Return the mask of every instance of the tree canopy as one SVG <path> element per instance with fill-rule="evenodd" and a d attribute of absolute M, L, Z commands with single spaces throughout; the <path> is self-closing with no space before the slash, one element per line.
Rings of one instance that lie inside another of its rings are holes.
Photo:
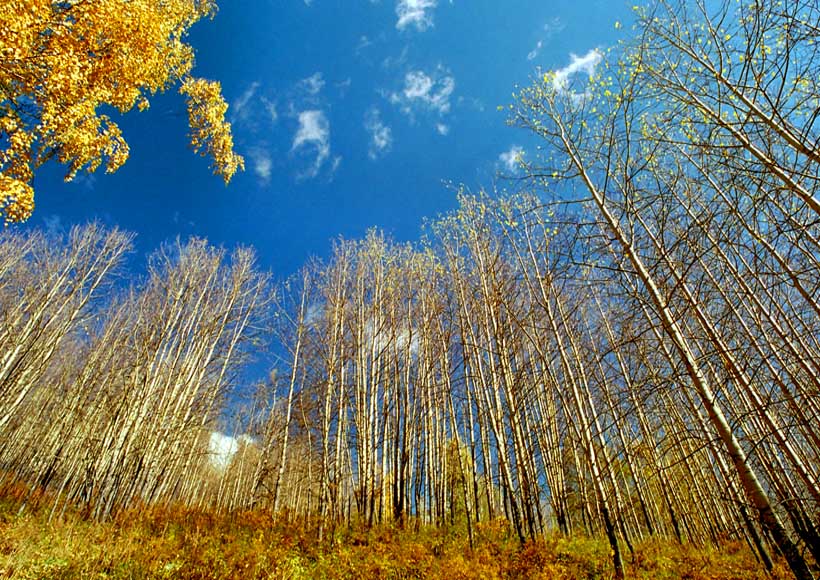
<path fill-rule="evenodd" d="M 92 172 L 104 165 L 106 172 L 115 172 L 128 158 L 129 148 L 116 122 L 100 111 L 107 105 L 124 114 L 136 107 L 141 111 L 149 107 L 148 97 L 178 84 L 187 101 L 193 149 L 212 158 L 214 172 L 228 182 L 244 161 L 234 150 L 230 124 L 224 119 L 227 108 L 218 82 L 193 77 L 194 49 L 184 41 L 189 28 L 201 18 L 214 16 L 216 5 L 212 0 L 136 0 L 125 2 L 121 0 L 0 0 L 0 214 L 7 223 L 28 220 L 34 208 L 33 174 L 36 169 L 52 158 L 69 167 L 65 179 L 70 182 L 81 170 Z"/>

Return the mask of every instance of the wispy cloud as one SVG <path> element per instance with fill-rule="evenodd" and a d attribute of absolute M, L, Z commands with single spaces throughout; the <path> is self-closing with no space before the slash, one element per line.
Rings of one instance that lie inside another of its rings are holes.
<path fill-rule="evenodd" d="M 565 67 L 553 71 L 552 88 L 558 94 L 566 96 L 573 107 L 581 107 L 590 96 L 588 82 L 579 81 L 575 86 L 581 86 L 581 91 L 573 87 L 572 79 L 578 75 L 586 75 L 586 81 L 593 77 L 596 69 L 603 59 L 602 53 L 597 49 L 593 49 L 580 57 L 574 54 L 570 53 L 571 63 Z"/>
<path fill-rule="evenodd" d="M 272 124 L 277 123 L 278 115 L 276 103 L 267 97 L 259 94 L 261 85 L 259 81 L 253 81 L 238 98 L 231 103 L 230 112 L 230 119 L 233 124 L 254 131 L 258 131 L 265 120 Z"/>
<path fill-rule="evenodd" d="M 335 174 L 341 164 L 342 160 L 342 156 L 338 155 L 333 158 L 330 169 L 329 173 L 330 179 Z"/>
<path fill-rule="evenodd" d="M 436 129 L 439 134 L 443 136 L 449 135 L 450 129 L 449 125 L 442 123 L 437 123 L 436 125 Z"/>
<path fill-rule="evenodd" d="M 263 107 L 266 112 L 271 123 L 275 123 L 278 119 L 278 114 L 275 102 L 271 101 L 263 96 L 261 99 Z"/>
<path fill-rule="evenodd" d="M 364 126 L 370 137 L 368 155 L 371 160 L 376 160 L 388 153 L 392 147 L 393 140 L 391 128 L 382 122 L 380 112 L 377 108 L 372 108 L 366 113 L 365 117 Z"/>
<path fill-rule="evenodd" d="M 247 89 L 232 104 L 232 116 L 234 120 L 245 120 L 249 118 L 251 114 L 251 101 L 256 93 L 260 85 L 261 84 L 257 81 L 251 83 Z"/>
<path fill-rule="evenodd" d="M 403 30 L 410 26 L 414 26 L 417 30 L 422 31 L 433 26 L 432 11 L 436 8 L 437 0 L 399 0 L 396 7 L 396 12 L 398 19 L 396 25 L 396 29 Z"/>
<path fill-rule="evenodd" d="M 498 158 L 508 173 L 516 173 L 520 168 L 520 164 L 523 159 L 525 152 L 522 146 L 516 145 L 512 145 L 509 150 L 500 154 Z"/>
<path fill-rule="evenodd" d="M 83 191 L 88 192 L 92 191 L 95 189 L 97 182 L 97 177 L 95 174 L 83 171 L 78 173 L 69 183 L 75 186 L 80 187 Z"/>
<path fill-rule="evenodd" d="M 533 50 L 529 52 L 527 56 L 527 60 L 534 60 L 538 55 L 543 46 L 543 41 L 539 40 L 536 45 L 536 46 Z"/>
<path fill-rule="evenodd" d="M 334 83 L 334 86 L 337 90 L 339 97 L 341 98 L 345 97 L 352 85 L 352 77 L 348 77 L 341 81 Z"/>
<path fill-rule="evenodd" d="M 230 119 L 234 127 L 239 147 L 249 161 L 249 166 L 262 184 L 267 184 L 271 178 L 274 165 L 271 150 L 270 136 L 279 118 L 276 102 L 266 96 L 266 89 L 260 82 L 254 81 L 231 103 L 230 112 Z"/>
<path fill-rule="evenodd" d="M 297 88 L 310 96 L 317 96 L 322 90 L 325 84 L 322 72 L 317 72 L 312 75 L 299 81 L 297 84 Z"/>
<path fill-rule="evenodd" d="M 382 62 L 382 67 L 385 69 L 398 69 L 404 67 L 408 60 L 409 52 L 409 46 L 405 45 L 398 55 L 385 57 Z"/>
<path fill-rule="evenodd" d="M 556 16 L 543 25 L 540 35 L 541 36 L 536 43 L 535 47 L 527 54 L 527 60 L 531 61 L 537 58 L 545 44 L 555 35 L 561 32 L 565 29 L 566 25 L 561 18 Z"/>
<path fill-rule="evenodd" d="M 43 222 L 46 229 L 49 234 L 62 234 L 65 229 L 63 225 L 61 216 L 58 214 L 50 214 L 44 218 Z"/>
<path fill-rule="evenodd" d="M 443 67 L 439 67 L 431 75 L 419 70 L 407 72 L 404 79 L 404 88 L 399 92 L 392 93 L 389 98 L 392 103 L 398 106 L 406 114 L 412 116 L 415 110 L 423 110 L 442 115 L 447 114 L 451 109 L 450 99 L 455 89 L 455 79 Z"/>
<path fill-rule="evenodd" d="M 553 36 L 563 31 L 566 27 L 565 23 L 560 17 L 556 16 L 543 25 L 543 30 L 546 36 L 547 41 Z"/>
<path fill-rule="evenodd" d="M 375 43 L 366 35 L 361 35 L 354 51 L 356 55 L 360 54 Z"/>
<path fill-rule="evenodd" d="M 312 150 L 315 155 L 313 162 L 307 170 L 299 176 L 305 178 L 312 178 L 317 175 L 330 155 L 330 124 L 324 112 L 320 110 L 306 110 L 298 113 L 299 126 L 292 143 L 291 153 L 296 153 L 302 150 Z M 338 165 L 335 160 L 333 165 Z"/>
<path fill-rule="evenodd" d="M 273 163 L 271 155 L 268 150 L 260 146 L 260 147 L 252 147 L 248 154 L 252 163 L 252 168 L 257 177 L 264 183 L 269 183 L 272 173 Z"/>
<path fill-rule="evenodd" d="M 188 219 L 179 212 L 181 211 L 175 211 L 172 216 L 172 221 L 175 226 L 185 226 L 189 228 L 194 228 L 197 224 L 192 220 Z"/>
<path fill-rule="evenodd" d="M 602 53 L 597 49 L 592 49 L 584 55 L 580 57 L 574 54 L 570 54 L 571 61 L 569 65 L 560 69 L 555 70 L 552 81 L 553 89 L 557 92 L 566 92 L 570 90 L 570 78 L 577 74 L 585 74 L 589 77 L 593 76 L 596 68 L 602 59 Z"/>

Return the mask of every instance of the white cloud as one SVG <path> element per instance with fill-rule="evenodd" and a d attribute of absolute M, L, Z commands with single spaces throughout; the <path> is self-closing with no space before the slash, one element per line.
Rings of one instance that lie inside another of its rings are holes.
<path fill-rule="evenodd" d="M 352 85 L 352 78 L 349 77 L 341 81 L 336 82 L 334 85 L 338 92 L 338 96 L 341 98 L 344 98 Z"/>
<path fill-rule="evenodd" d="M 97 177 L 95 174 L 85 171 L 81 171 L 68 183 L 81 187 L 85 191 L 92 191 L 95 189 L 97 182 Z"/>
<path fill-rule="evenodd" d="M 271 156 L 267 150 L 261 147 L 255 147 L 250 150 L 249 155 L 253 165 L 253 170 L 259 179 L 265 183 L 269 182 L 271 177 L 273 164 Z"/>
<path fill-rule="evenodd" d="M 437 123 L 436 128 L 437 132 L 441 135 L 444 136 L 448 135 L 450 131 L 450 127 L 448 125 L 441 123 Z"/>
<path fill-rule="evenodd" d="M 233 118 L 237 120 L 244 121 L 248 119 L 252 111 L 251 101 L 253 98 L 260 85 L 258 81 L 252 83 L 232 105 L 233 113 Z"/>
<path fill-rule="evenodd" d="M 570 64 L 563 68 L 554 71 L 553 81 L 552 79 L 553 89 L 557 92 L 563 93 L 570 92 L 570 77 L 580 73 L 586 74 L 589 78 L 593 76 L 596 68 L 601 61 L 603 56 L 601 52 L 597 49 L 593 49 L 581 57 L 574 54 L 570 54 L 571 60 Z"/>
<path fill-rule="evenodd" d="M 62 222 L 61 216 L 58 214 L 52 214 L 45 217 L 43 221 L 44 225 L 46 229 L 49 234 L 59 234 L 63 233 L 65 229 Z"/>
<path fill-rule="evenodd" d="M 536 45 L 536 46 L 533 50 L 529 52 L 527 56 L 527 60 L 534 60 L 538 55 L 540 51 L 543 46 L 543 41 L 539 40 Z"/>
<path fill-rule="evenodd" d="M 410 328 L 403 328 L 399 334 L 396 340 L 400 355 L 402 355 L 409 350 L 410 358 L 417 358 L 419 347 L 419 337 L 417 332 L 413 332 Z"/>
<path fill-rule="evenodd" d="M 483 102 L 479 99 L 473 97 L 469 97 L 459 96 L 457 100 L 458 105 L 467 106 L 479 112 L 484 112 L 486 107 Z"/>
<path fill-rule="evenodd" d="M 355 54 L 358 55 L 363 51 L 368 48 L 374 44 L 372 40 L 366 35 L 362 35 L 360 38 L 358 43 L 355 48 Z"/>
<path fill-rule="evenodd" d="M 378 109 L 373 108 L 369 110 L 365 116 L 364 126 L 370 137 L 368 155 L 371 160 L 376 160 L 389 152 L 392 147 L 393 140 L 391 128 L 383 123 Z"/>
<path fill-rule="evenodd" d="M 405 83 L 404 96 L 408 99 L 428 99 L 433 85 L 432 79 L 421 71 L 414 71 L 406 74 Z"/>
<path fill-rule="evenodd" d="M 175 211 L 172 217 L 173 223 L 178 226 L 182 224 L 183 225 L 187 225 L 187 227 L 191 228 L 195 227 L 196 223 L 194 221 L 185 219 L 185 217 L 181 215 L 180 211 Z"/>
<path fill-rule="evenodd" d="M 231 436 L 218 432 L 212 432 L 209 441 L 209 445 L 208 452 L 210 456 L 210 462 L 212 466 L 220 470 L 225 470 L 230 464 L 233 457 L 238 449 L 238 440 Z"/>
<path fill-rule="evenodd" d="M 315 96 L 319 94 L 325 85 L 322 72 L 317 72 L 312 75 L 300 81 L 297 86 L 311 96 Z"/>
<path fill-rule="evenodd" d="M 522 160 L 525 153 L 524 148 L 518 145 L 513 145 L 509 150 L 500 154 L 499 159 L 508 173 L 515 173 L 518 171 L 520 162 Z"/>
<path fill-rule="evenodd" d="M 325 305 L 322 301 L 309 305 L 305 314 L 304 323 L 309 326 L 316 327 L 321 323 L 325 315 Z"/>
<path fill-rule="evenodd" d="M 413 359 L 418 355 L 419 343 L 418 333 L 409 325 L 404 325 L 396 334 L 395 329 L 389 329 L 382 327 L 377 327 L 375 320 L 371 319 L 365 325 L 363 335 L 365 345 L 373 347 L 378 358 L 383 354 L 394 353 L 401 357 L 408 355 Z"/>
<path fill-rule="evenodd" d="M 567 25 L 557 16 L 552 18 L 542 26 L 542 38 L 539 38 L 534 48 L 527 55 L 527 60 L 531 61 L 537 58 L 545 44 L 548 41 L 555 35 L 563 31 Z"/>
<path fill-rule="evenodd" d="M 274 102 L 264 97 L 263 96 L 261 100 L 265 110 L 268 115 L 271 122 L 274 123 L 278 120 L 278 114 L 276 106 Z"/>
<path fill-rule="evenodd" d="M 209 441 L 208 452 L 211 465 L 217 469 L 223 471 L 228 468 L 234 456 L 238 451 L 240 443 L 247 445 L 253 445 L 255 442 L 253 437 L 244 434 L 237 437 L 227 435 L 220 432 L 215 431 L 211 433 Z"/>
<path fill-rule="evenodd" d="M 543 30 L 548 38 L 561 32 L 567 27 L 563 20 L 560 17 L 556 16 L 552 18 L 545 24 L 544 23 Z"/>
<path fill-rule="evenodd" d="M 335 156 L 332 162 L 331 167 L 329 173 L 331 177 L 335 174 L 339 167 L 342 161 L 342 156 Z"/>
<path fill-rule="evenodd" d="M 271 178 L 273 167 L 269 144 L 266 137 L 277 122 L 279 117 L 276 102 L 265 95 L 266 90 L 260 82 L 254 80 L 232 104 L 230 120 L 234 125 L 239 143 L 249 160 L 251 168 L 260 181 L 267 183 Z"/>
<path fill-rule="evenodd" d="M 315 158 L 310 168 L 301 175 L 308 178 L 315 177 L 330 154 L 330 124 L 324 112 L 319 110 L 306 110 L 298 114 L 299 126 L 292 143 L 291 152 L 295 152 L 304 148 L 312 148 L 315 152 Z M 334 165 L 339 165 L 335 160 Z"/>
<path fill-rule="evenodd" d="M 251 83 L 248 87 L 231 105 L 230 112 L 231 110 L 230 119 L 232 123 L 255 132 L 261 129 L 260 119 L 266 116 L 271 125 L 278 121 L 278 115 L 276 103 L 263 95 L 259 95 L 261 83 L 257 81 Z"/>
<path fill-rule="evenodd" d="M 437 0 L 399 0 L 396 7 L 396 13 L 398 17 L 396 28 L 402 30 L 412 25 L 421 31 L 433 26 L 432 12 L 435 8 L 437 4 Z"/>
<path fill-rule="evenodd" d="M 383 59 L 382 63 L 382 67 L 386 69 L 395 69 L 402 68 L 407 62 L 409 54 L 409 46 L 405 45 L 397 56 L 389 56 Z"/>
<path fill-rule="evenodd" d="M 392 93 L 389 98 L 392 103 L 398 105 L 405 114 L 412 115 L 414 109 L 418 108 L 425 109 L 443 115 L 450 111 L 450 100 L 455 88 L 455 79 L 440 66 L 431 76 L 420 70 L 416 70 L 406 73 L 404 81 L 404 89 L 399 93 Z"/>

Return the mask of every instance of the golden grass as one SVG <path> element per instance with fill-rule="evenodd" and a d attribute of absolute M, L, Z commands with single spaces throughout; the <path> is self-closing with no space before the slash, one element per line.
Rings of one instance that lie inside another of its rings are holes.
<path fill-rule="evenodd" d="M 555 535 L 520 546 L 501 522 L 479 523 L 474 550 L 463 533 L 452 529 L 399 530 L 391 527 L 342 529 L 335 532 L 332 542 L 319 543 L 312 523 L 275 521 L 268 513 L 257 511 L 228 516 L 181 508 L 156 508 L 130 511 L 107 523 L 90 522 L 73 511 L 49 522 L 49 509 L 35 507 L 18 515 L 20 500 L 12 493 L 0 498 L 0 578 L 31 579 L 227 579 L 400 579 L 423 578 L 454 580 L 467 579 L 606 579 L 612 576 L 608 547 L 605 540 Z M 628 564 L 628 577 L 641 579 L 742 580 L 769 578 L 745 546 L 729 542 L 718 551 L 657 540 L 640 543 Z M 783 579 L 791 577 L 781 565 L 774 576 Z"/>

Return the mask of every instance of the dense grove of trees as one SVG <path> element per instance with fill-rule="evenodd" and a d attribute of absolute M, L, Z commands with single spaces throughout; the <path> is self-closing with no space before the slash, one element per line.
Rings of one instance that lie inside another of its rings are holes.
<path fill-rule="evenodd" d="M 105 517 L 123 506 L 196 496 L 204 481 L 191 477 L 208 459 L 202 452 L 202 437 L 207 450 L 208 428 L 223 406 L 227 386 L 233 382 L 247 345 L 255 337 L 254 320 L 265 300 L 266 277 L 254 271 L 252 252 L 240 249 L 229 256 L 199 240 L 168 246 L 151 257 L 147 279 L 138 287 L 114 292 L 109 281 L 130 245 L 130 236 L 93 225 L 72 230 L 65 240 L 37 232 L 26 235 L 6 231 L 0 239 L 3 271 L 0 281 L 2 376 L 0 391 L 0 455 L 4 469 L 38 488 L 54 489 L 56 511 L 70 502 L 85 504 L 94 517 Z"/>
<path fill-rule="evenodd" d="M 511 120 L 541 137 L 545 155 L 524 166 L 532 194 L 499 196 L 460 194 L 458 208 L 430 223 L 424 243 L 396 245 L 374 230 L 361 241 L 339 240 L 326 263 L 313 262 L 287 283 L 273 289 L 245 249 L 229 255 L 196 240 L 167 247 L 152 257 L 146 281 L 125 292 L 107 285 L 129 245 L 128 235 L 89 225 L 59 243 L 40 233 L 5 232 L 0 239 L 0 466 L 8 476 L 55 491 L 55 511 L 68 502 L 83 504 L 97 518 L 134 503 L 176 501 L 230 510 L 264 506 L 285 517 L 316 518 L 320 537 L 332 537 L 334 527 L 352 522 L 462 526 L 471 539 L 477 522 L 503 517 L 522 541 L 556 528 L 566 534 L 604 534 L 611 544 L 616 575 L 623 576 L 623 552 L 651 535 L 704 545 L 730 538 L 744 539 L 767 567 L 781 554 L 798 579 L 810 578 L 820 558 L 820 242 L 817 58 L 817 2 L 727 4 L 710 12 L 698 3 L 669 1 L 639 14 L 639 42 L 580 89 L 546 74 L 520 93 Z M 270 334 L 282 364 L 240 404 L 228 394 L 240 362 L 262 332 Z M 214 430 L 227 431 L 229 461 L 214 461 Z M 225 428 L 225 408 L 235 416 Z"/>

